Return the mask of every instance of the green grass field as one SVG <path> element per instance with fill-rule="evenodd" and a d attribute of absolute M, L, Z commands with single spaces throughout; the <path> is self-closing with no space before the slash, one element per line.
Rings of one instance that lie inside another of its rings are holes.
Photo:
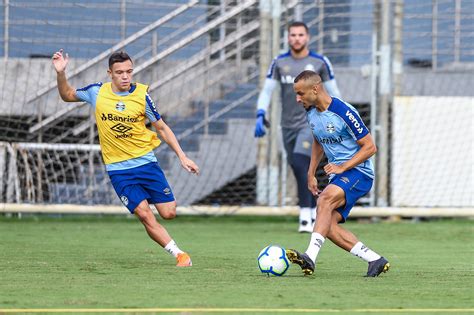
<path fill-rule="evenodd" d="M 440 220 L 420 223 L 400 222 L 361 223 L 353 221 L 346 223 L 346 227 L 355 232 L 364 243 L 389 259 L 392 267 L 390 271 L 378 278 L 363 278 L 368 265 L 327 241 L 320 254 L 315 275 L 304 278 L 298 266 L 292 266 L 283 277 L 266 277 L 259 273 L 256 256 L 265 245 L 273 244 L 305 250 L 310 234 L 296 234 L 296 218 L 268 217 L 181 217 L 164 223 L 178 244 L 192 255 L 194 267 L 185 269 L 176 269 L 174 259 L 149 239 L 140 223 L 135 218 L 115 217 L 96 217 L 52 218 L 42 217 L 12 218 L 0 217 L 0 313 L 15 309 L 59 309 L 65 312 L 83 309 L 112 309 L 139 313 L 138 308 L 157 313 L 173 308 L 178 312 L 218 312 L 249 313 L 270 312 L 295 313 L 300 312 L 417 313 L 474 312 L 474 232 L 472 220 Z"/>

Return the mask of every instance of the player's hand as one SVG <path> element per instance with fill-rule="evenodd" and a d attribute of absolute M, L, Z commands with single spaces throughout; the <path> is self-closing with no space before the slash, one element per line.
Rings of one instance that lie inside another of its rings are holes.
<path fill-rule="evenodd" d="M 184 157 L 180 159 L 182 167 L 188 171 L 189 172 L 198 175 L 199 173 L 199 168 L 195 162 L 185 156 Z"/>
<path fill-rule="evenodd" d="M 324 171 L 325 171 L 327 175 L 334 174 L 340 174 L 344 172 L 346 170 L 340 165 L 338 165 L 331 163 L 328 164 L 324 166 Z"/>
<path fill-rule="evenodd" d="M 52 58 L 52 61 L 56 71 L 59 72 L 64 72 L 69 61 L 69 57 L 67 53 L 65 54 L 63 53 L 63 49 L 58 50 L 60 51 L 55 52 Z"/>
<path fill-rule="evenodd" d="M 308 178 L 308 187 L 309 191 L 314 195 L 312 196 L 318 196 L 321 191 L 318 188 L 318 182 L 315 176 L 311 176 L 309 177 Z"/>
<path fill-rule="evenodd" d="M 269 123 L 265 118 L 265 111 L 261 109 L 260 108 L 257 112 L 257 116 L 255 128 L 255 137 L 262 137 L 266 134 L 265 127 L 269 128 Z"/>

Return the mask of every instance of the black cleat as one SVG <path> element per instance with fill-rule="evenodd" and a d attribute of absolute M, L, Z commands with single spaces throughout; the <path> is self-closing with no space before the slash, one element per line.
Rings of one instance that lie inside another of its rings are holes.
<path fill-rule="evenodd" d="M 382 272 L 384 273 L 388 271 L 390 267 L 390 263 L 383 257 L 382 257 L 377 260 L 368 263 L 368 269 L 366 277 L 375 277 L 379 276 Z"/>
<path fill-rule="evenodd" d="M 300 253 L 297 251 L 293 249 L 289 249 L 285 251 L 287 257 L 291 262 L 300 266 L 305 276 L 306 275 L 312 275 L 314 271 L 315 267 L 314 263 L 309 257 L 306 253 Z"/>

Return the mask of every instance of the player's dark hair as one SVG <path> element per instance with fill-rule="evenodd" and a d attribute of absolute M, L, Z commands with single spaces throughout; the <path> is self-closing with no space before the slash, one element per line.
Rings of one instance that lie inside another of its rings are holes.
<path fill-rule="evenodd" d="M 305 29 L 307 34 L 309 34 L 309 29 L 307 25 L 303 22 L 300 21 L 296 21 L 291 23 L 288 25 L 288 31 L 290 31 L 290 28 L 295 27 L 304 27 Z"/>
<path fill-rule="evenodd" d="M 301 80 L 303 81 L 310 80 L 317 82 L 315 81 L 320 81 L 320 77 L 316 72 L 309 70 L 304 70 L 304 71 L 297 75 L 294 80 L 294 83 L 296 83 Z"/>
<path fill-rule="evenodd" d="M 116 63 L 120 63 L 129 60 L 133 63 L 133 62 L 130 56 L 124 51 L 116 51 L 118 52 L 114 52 L 109 58 L 108 65 L 109 63 L 109 69 L 111 69 L 113 64 Z"/>

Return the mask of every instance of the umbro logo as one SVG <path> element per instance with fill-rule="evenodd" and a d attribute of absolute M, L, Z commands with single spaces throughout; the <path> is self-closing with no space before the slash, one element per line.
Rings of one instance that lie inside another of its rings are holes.
<path fill-rule="evenodd" d="M 110 129 L 116 132 L 125 133 L 131 130 L 132 128 L 125 125 L 121 123 L 119 123 L 110 128 Z"/>
<path fill-rule="evenodd" d="M 320 248 L 322 247 L 323 243 L 323 241 L 319 239 L 315 239 L 314 245 Z"/>
<path fill-rule="evenodd" d="M 342 181 L 346 184 L 350 182 L 350 180 L 346 177 L 341 177 L 341 181 Z"/>

